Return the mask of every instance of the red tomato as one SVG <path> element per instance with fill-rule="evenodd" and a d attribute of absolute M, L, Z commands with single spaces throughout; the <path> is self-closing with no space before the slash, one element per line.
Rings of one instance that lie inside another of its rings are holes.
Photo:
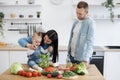
<path fill-rule="evenodd" d="M 21 70 L 19 72 L 18 70 L 18 75 L 20 75 L 25 71 Z"/>
<path fill-rule="evenodd" d="M 34 71 L 32 73 L 33 78 L 34 77 L 38 76 L 38 72 Z"/>
<path fill-rule="evenodd" d="M 57 78 L 60 79 L 62 78 L 62 75 L 58 75 Z"/>
<path fill-rule="evenodd" d="M 19 75 L 24 76 L 26 75 L 26 72 L 22 70 L 18 72 Z"/>
<path fill-rule="evenodd" d="M 41 76 L 41 74 L 42 73 L 38 72 L 38 76 Z"/>
<path fill-rule="evenodd" d="M 32 72 L 26 72 L 26 77 L 32 77 Z"/>
<path fill-rule="evenodd" d="M 45 67 L 45 71 L 49 72 L 53 72 L 54 70 L 54 68 L 50 66 L 46 68 Z"/>
<path fill-rule="evenodd" d="M 53 76 L 51 74 L 47 74 L 47 77 L 50 78 Z"/>
<path fill-rule="evenodd" d="M 26 72 L 24 70 L 22 74 L 21 73 L 22 76 L 26 76 Z"/>

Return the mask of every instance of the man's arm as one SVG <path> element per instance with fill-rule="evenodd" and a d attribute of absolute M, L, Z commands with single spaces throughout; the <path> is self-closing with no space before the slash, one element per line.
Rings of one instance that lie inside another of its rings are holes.
<path fill-rule="evenodd" d="M 88 32 L 87 35 L 87 44 L 86 42 L 87 46 L 86 49 L 84 53 L 85 54 L 84 57 L 84 61 L 86 64 L 87 65 L 88 64 L 90 60 L 89 60 L 92 55 L 93 51 L 94 40 L 95 34 L 95 25 L 94 21 L 90 23 L 89 26 Z"/>

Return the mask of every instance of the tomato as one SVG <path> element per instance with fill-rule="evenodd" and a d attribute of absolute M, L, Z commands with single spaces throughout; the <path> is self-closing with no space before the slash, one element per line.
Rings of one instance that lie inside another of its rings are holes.
<path fill-rule="evenodd" d="M 38 76 L 38 72 L 34 71 L 32 73 L 33 78 L 34 77 Z"/>
<path fill-rule="evenodd" d="M 41 76 L 41 74 L 42 73 L 38 72 L 38 76 Z"/>
<path fill-rule="evenodd" d="M 32 72 L 26 72 L 26 77 L 32 77 Z"/>
<path fill-rule="evenodd" d="M 19 73 L 18 74 L 22 76 L 25 76 L 26 74 L 26 72 L 22 70 L 17 72 Z"/>
<path fill-rule="evenodd" d="M 57 78 L 60 79 L 62 78 L 62 75 L 58 75 Z"/>
<path fill-rule="evenodd" d="M 47 77 L 50 78 L 52 77 L 52 74 L 47 74 Z"/>
<path fill-rule="evenodd" d="M 21 70 L 19 72 L 18 70 L 18 75 L 23 75 L 21 74 L 25 71 Z"/>
<path fill-rule="evenodd" d="M 53 72 L 54 70 L 54 68 L 50 66 L 46 68 L 45 67 L 45 71 L 49 72 Z"/>
<path fill-rule="evenodd" d="M 22 71 L 24 72 L 20 75 L 25 76 L 26 76 L 26 73 L 28 72 Z"/>

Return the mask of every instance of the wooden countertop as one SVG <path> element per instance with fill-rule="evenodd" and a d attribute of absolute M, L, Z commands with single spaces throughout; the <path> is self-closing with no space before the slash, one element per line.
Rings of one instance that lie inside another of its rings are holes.
<path fill-rule="evenodd" d="M 0 51 L 27 51 L 29 49 L 25 48 L 24 48 L 18 45 L 14 45 L 10 46 L 0 46 Z M 97 52 L 106 52 L 104 51 L 109 52 L 120 52 L 120 49 L 110 49 L 106 47 L 102 46 L 94 46 L 94 51 Z M 58 49 L 60 51 L 67 51 L 67 46 L 64 45 L 60 45 Z"/>
<path fill-rule="evenodd" d="M 19 76 L 19 75 L 14 75 L 10 73 L 10 70 L 9 69 L 5 71 L 3 74 L 0 75 L 0 80 L 59 80 L 57 78 L 47 78 L 46 76 L 40 76 L 40 77 L 31 77 L 31 78 L 27 78 L 22 76 Z M 88 67 L 88 73 L 89 73 L 88 75 L 84 75 L 84 76 L 79 76 L 76 78 L 74 80 L 105 80 L 101 74 L 98 70 L 95 65 L 89 65 L 89 67 Z M 28 66 L 24 65 L 25 68 L 28 69 Z M 65 79 L 60 79 L 60 80 L 65 80 Z M 73 79 L 72 80 L 73 80 Z"/>
<path fill-rule="evenodd" d="M 27 51 L 27 48 L 25 48 L 18 46 L 12 46 L 14 47 L 6 46 L 2 46 L 4 47 L 0 47 L 0 51 Z"/>
<path fill-rule="evenodd" d="M 27 48 L 23 48 L 23 47 L 16 45 L 18 46 L 0 46 L 0 51 L 27 51 L 28 49 Z M 67 47 L 65 46 L 59 46 L 59 51 L 67 51 Z"/>
<path fill-rule="evenodd" d="M 9 51 L 27 51 L 27 48 L 24 48 L 18 45 L 13 45 L 9 46 L 0 46 L 0 51 L 6 51 L 4 50 Z M 63 45 L 60 45 L 58 49 L 60 51 L 67 51 L 67 46 Z M 104 48 L 99 46 L 95 46 L 94 49 L 94 51 L 104 51 Z"/>

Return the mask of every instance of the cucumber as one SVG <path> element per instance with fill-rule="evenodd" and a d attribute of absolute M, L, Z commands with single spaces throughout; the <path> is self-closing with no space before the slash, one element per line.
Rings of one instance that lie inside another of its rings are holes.
<path fill-rule="evenodd" d="M 45 76 L 47 76 L 47 74 L 52 74 L 49 72 L 42 72 L 41 74 Z"/>
<path fill-rule="evenodd" d="M 56 77 L 60 74 L 59 73 L 58 71 L 54 71 L 53 73 L 52 71 L 52 77 Z"/>

